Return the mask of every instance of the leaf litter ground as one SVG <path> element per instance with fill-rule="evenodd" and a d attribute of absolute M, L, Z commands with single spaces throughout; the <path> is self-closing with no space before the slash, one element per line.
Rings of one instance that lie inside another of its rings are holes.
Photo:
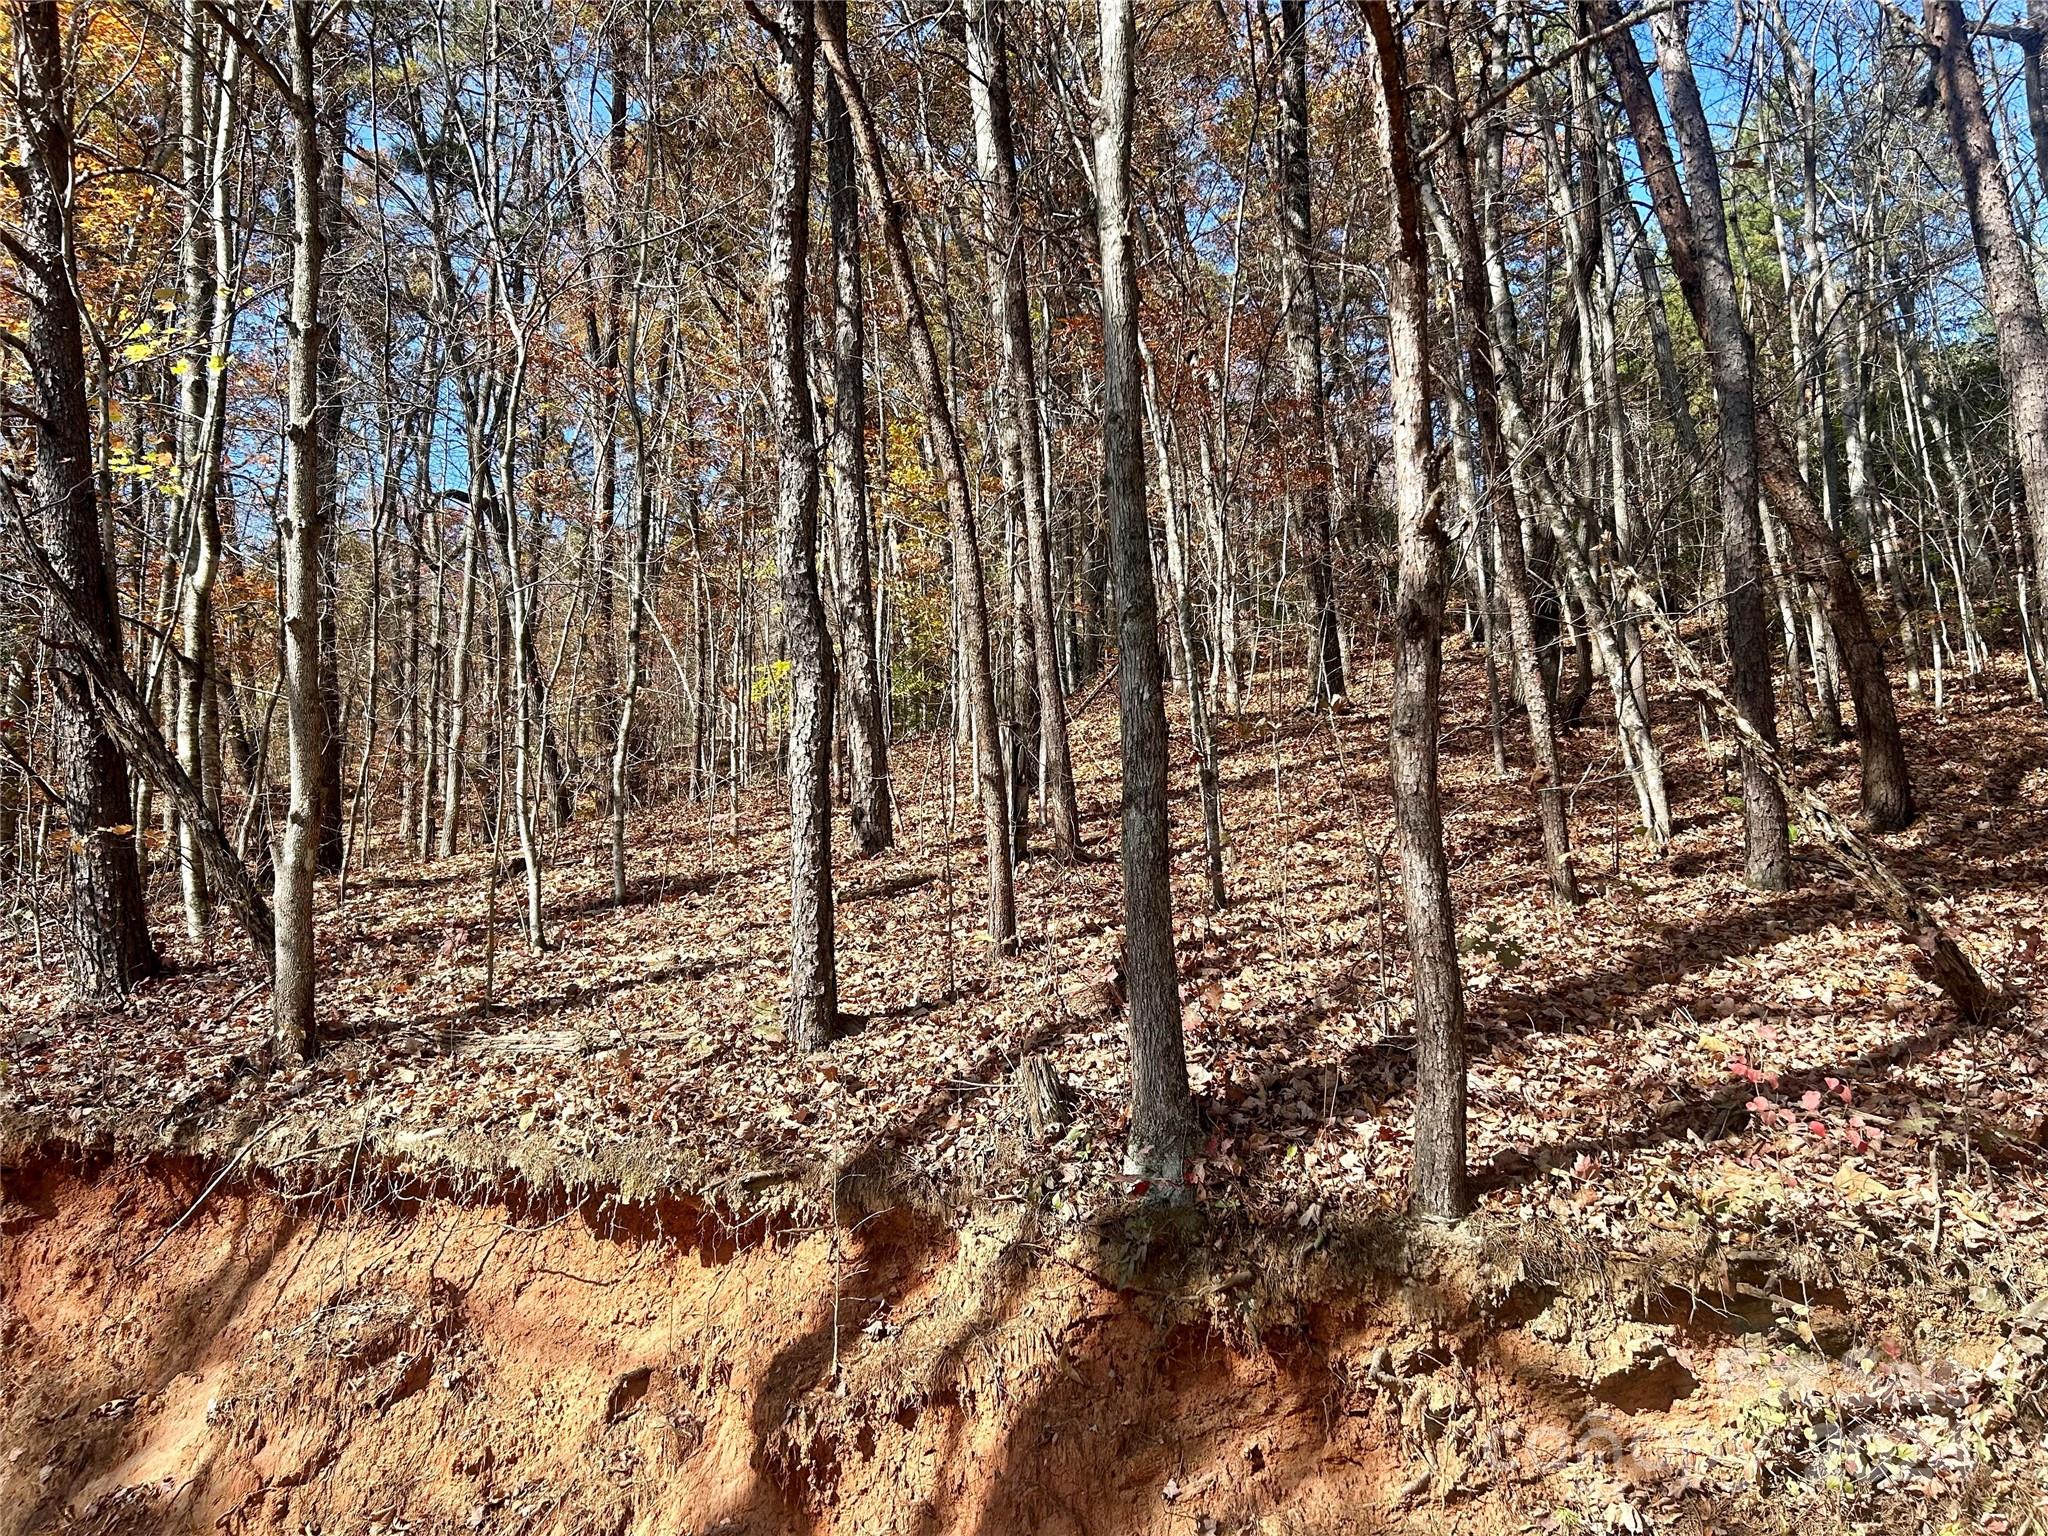
<path fill-rule="evenodd" d="M 1067 867 L 1041 856 L 1019 871 L 1020 952 L 995 962 L 982 941 L 978 830 L 965 773 L 931 737 L 898 744 L 899 848 L 838 866 L 842 1038 L 816 1057 L 792 1053 L 779 1026 L 787 926 L 783 792 L 767 783 L 717 807 L 652 811 L 631 824 L 627 904 L 612 906 L 603 829 L 589 818 L 549 838 L 544 886 L 551 950 L 530 956 L 519 934 L 516 874 L 498 882 L 494 997 L 484 1012 L 486 856 L 374 869 L 319 912 L 323 1056 L 302 1071 L 263 1070 L 268 994 L 225 938 L 211 960 L 172 943 L 173 972 L 112 1011 L 67 1006 L 59 966 L 18 942 L 0 963 L 12 1001 L 0 1033 L 0 1099 L 12 1141 L 221 1153 L 262 1131 L 262 1159 L 395 1159 L 429 1172 L 438 1161 L 717 1200 L 732 1211 L 819 1194 L 855 1170 L 952 1198 L 1028 1198 L 1078 1219 L 1128 1195 L 1117 1170 L 1127 1078 L 1117 972 L 1115 718 L 1096 706 L 1076 727 L 1088 858 Z M 1933 1230 L 1936 1153 L 1968 1169 L 1938 1192 L 1956 1242 L 2009 1242 L 2048 1221 L 2048 1055 L 2034 998 L 2048 962 L 2048 726 L 2007 671 L 1960 690 L 1942 719 L 1915 702 L 1904 708 L 1924 816 L 1886 846 L 1901 873 L 1940 892 L 1943 912 L 2018 1005 L 1993 1028 L 1963 1030 L 1919 968 L 1917 951 L 1801 840 L 1795 891 L 1759 897 L 1740 886 L 1739 828 L 1727 787 L 1681 706 L 1663 723 L 1679 831 L 1661 860 L 1638 841 L 1609 737 L 1590 724 L 1568 738 L 1582 910 L 1548 907 L 1525 780 L 1493 774 L 1475 659 L 1455 657 L 1444 772 L 1447 836 L 1472 1022 L 1471 1141 L 1482 1211 L 1553 1215 L 1607 1244 L 1674 1222 L 1869 1235 Z M 1207 1136 L 1193 1174 L 1201 1203 L 1296 1228 L 1401 1204 L 1414 1051 L 1382 742 L 1385 699 L 1374 689 L 1349 714 L 1314 718 L 1282 698 L 1220 726 L 1230 907 L 1205 913 L 1198 811 L 1183 737 L 1173 806 L 1178 947 L 1190 1069 Z M 1073 1096 L 1072 1125 L 1045 1155 L 1023 1156 L 1008 1082 L 1025 1054 L 1044 1056 Z M 1835 804 L 1854 803 L 1853 746 L 1801 754 Z"/>
<path fill-rule="evenodd" d="M 551 949 L 524 951 L 511 873 L 496 886 L 495 985 L 484 1009 L 488 857 L 376 866 L 320 908 L 323 1056 L 300 1071 L 266 1070 L 267 992 L 229 944 L 211 957 L 179 947 L 172 880 L 156 874 L 173 970 L 114 1010 L 67 1005 L 55 956 L 23 938 L 0 959 L 0 1140 L 10 1161 L 32 1149 L 232 1163 L 304 1193 L 357 1191 L 358 1180 L 682 1200 L 738 1224 L 763 1213 L 788 1221 L 901 1200 L 962 1223 L 992 1210 L 1027 1211 L 1047 1245 L 1130 1203 L 1118 1166 L 1127 1078 L 1117 977 L 1116 721 L 1099 701 L 1075 725 L 1088 859 L 1019 870 L 1020 952 L 994 962 L 981 939 L 978 834 L 967 777 L 942 740 L 898 744 L 899 849 L 838 868 L 842 1037 L 816 1057 L 793 1054 L 778 1025 L 787 929 L 785 803 L 779 786 L 634 818 L 626 904 L 612 905 L 604 829 L 588 819 L 548 838 L 545 889 Z M 1797 890 L 1771 898 L 1744 891 L 1732 791 L 1682 702 L 1659 720 L 1680 824 L 1666 858 L 1642 847 L 1608 734 L 1592 723 L 1566 739 L 1583 909 L 1548 907 L 1524 766 L 1493 773 L 1480 659 L 1461 651 L 1449 661 L 1444 805 L 1472 1026 L 1471 1131 L 1481 1248 L 1543 1250 L 1594 1271 L 1661 1254 L 1720 1270 L 1714 1284 L 1679 1285 L 1658 1321 L 1681 1337 L 1705 1295 L 1766 1305 L 1769 1351 L 1710 1358 L 1745 1375 L 1715 1395 L 1736 1431 L 1733 1488 L 1784 1468 L 1821 1486 L 1841 1473 L 1925 1497 L 1978 1475 L 1991 1432 L 2015 1435 L 2014 1394 L 2048 1389 L 2048 1090 L 2038 994 L 2047 962 L 2048 727 L 2010 666 L 1957 689 L 1945 713 L 1903 704 L 1923 818 L 1884 846 L 2016 1001 L 1995 1025 L 1963 1029 L 1921 971 L 1918 953 L 1801 839 Z M 1413 1053 L 1377 683 L 1334 718 L 1302 713 L 1288 679 L 1220 731 L 1230 906 L 1204 913 L 1199 820 L 1184 730 L 1175 738 L 1175 894 L 1190 1068 L 1204 1123 L 1195 1197 L 1214 1225 L 1313 1250 L 1388 1232 L 1405 1194 Z M 1848 1306 L 1862 1310 L 1853 1332 L 1952 1360 L 1948 1375 L 1902 1378 L 1865 1352 L 1828 1383 L 1778 1371 L 1776 1350 L 1839 1353 Z M 1037 1055 L 1066 1086 L 1072 1122 L 1051 1147 L 1025 1145 L 1010 1087 L 1017 1063 Z M 1556 1322 L 1560 1300 L 1529 1324 L 1616 1355 L 1587 1379 L 1635 1380 L 1634 1324 Z M 1840 807 L 1854 804 L 1854 748 L 1797 743 L 1802 770 Z"/>

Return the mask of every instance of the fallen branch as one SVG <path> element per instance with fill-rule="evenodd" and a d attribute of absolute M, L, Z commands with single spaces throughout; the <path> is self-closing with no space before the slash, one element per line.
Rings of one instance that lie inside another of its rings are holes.
<path fill-rule="evenodd" d="M 1119 676 L 1120 658 L 1112 658 L 1099 675 L 1077 702 L 1069 706 L 1068 715 L 1070 720 L 1078 719 L 1095 701 L 1109 684 Z"/>
<path fill-rule="evenodd" d="M 1975 962 L 1946 928 L 1891 870 L 1874 848 L 1812 791 L 1793 777 L 1776 748 L 1768 743 L 1708 673 L 1668 619 L 1641 574 L 1618 563 L 1614 568 L 1639 619 L 1664 644 L 1680 681 L 1701 697 L 1782 790 L 1825 849 L 1857 885 L 1870 894 L 1928 956 L 1935 983 L 1969 1023 L 1982 1023 L 1996 1011 L 2002 1001 L 1984 980 Z"/>
<path fill-rule="evenodd" d="M 0 763 L 14 768 L 22 775 L 32 790 L 46 802 L 61 809 L 65 806 L 64 798 L 36 769 L 29 759 L 4 738 L 0 736 Z"/>
<path fill-rule="evenodd" d="M 0 476 L 0 487 L 14 523 L 17 541 L 34 575 L 64 621 L 44 643 L 73 657 L 80 663 L 80 674 L 59 674 L 56 686 L 79 689 L 85 696 L 75 702 L 89 707 L 135 771 L 173 802 L 193 834 L 198 854 L 222 904 L 229 909 L 246 936 L 253 959 L 268 978 L 274 974 L 274 917 L 244 862 L 228 844 L 212 807 L 165 741 L 151 712 L 116 654 L 109 654 L 87 617 L 78 597 L 59 575 L 31 529 L 27 512 L 12 481 Z"/>

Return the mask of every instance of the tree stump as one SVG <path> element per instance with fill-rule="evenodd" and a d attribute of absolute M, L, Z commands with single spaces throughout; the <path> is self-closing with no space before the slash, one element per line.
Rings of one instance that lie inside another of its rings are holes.
<path fill-rule="evenodd" d="M 1043 1056 L 1033 1055 L 1022 1059 L 1015 1071 L 1012 1081 L 1012 1106 L 1015 1117 L 1029 1143 L 1034 1146 L 1045 1146 L 1058 1139 L 1064 1132 L 1071 1119 L 1070 1096 L 1065 1084 Z"/>

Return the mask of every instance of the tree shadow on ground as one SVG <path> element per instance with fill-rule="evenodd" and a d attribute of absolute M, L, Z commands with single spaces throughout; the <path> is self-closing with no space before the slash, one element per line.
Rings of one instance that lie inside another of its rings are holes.
<path fill-rule="evenodd" d="M 913 893 L 937 883 L 941 877 L 938 871 L 918 869 L 841 885 L 835 897 L 836 906 L 845 907 L 867 901 L 888 900 Z"/>
<path fill-rule="evenodd" d="M 1754 1085 L 1742 1080 L 1703 1096 L 1678 1098 L 1645 1121 L 1618 1131 L 1547 1144 L 1542 1150 L 1547 1167 L 1567 1166 L 1579 1156 L 1644 1150 L 1696 1137 L 1705 1142 L 1719 1141 L 1741 1126 L 1749 1113 L 1745 1104 L 1760 1091 Z M 1870 1073 L 1937 1054 L 1963 1035 L 2001 1026 L 1979 1026 L 1955 1019 L 1844 1060 L 1779 1073 L 1767 1093 L 1777 1101 L 1795 1104 L 1808 1091 L 1830 1092 L 1829 1082 L 1853 1084 Z M 1513 1149 L 1504 1150 L 1473 1169 L 1473 1187 L 1481 1192 L 1535 1182 L 1544 1169 Z M 1991 1140 L 1973 1138 L 1973 1145 L 1992 1162 L 2011 1159 L 2013 1151 Z"/>
<path fill-rule="evenodd" d="M 615 900 L 608 885 L 581 896 L 549 902 L 544 915 L 558 922 L 636 907 L 650 907 L 677 900 L 706 896 L 759 874 L 754 868 L 732 868 L 700 871 L 688 875 L 673 871 L 630 876 L 624 901 Z"/>
<path fill-rule="evenodd" d="M 1837 891 L 1793 904 L 1737 905 L 1719 920 L 1705 925 L 1667 923 L 1653 926 L 1646 938 L 1601 970 L 1576 973 L 1527 994 L 1498 986 L 1471 1000 L 1468 1021 L 1475 1056 L 1532 1034 L 1581 1032 L 1597 1026 L 1585 1018 L 1585 996 L 1633 995 L 1751 953 L 1792 935 L 1812 932 L 1855 915 L 1849 892 Z M 1412 1085 L 1413 1040 L 1403 1032 L 1357 1045 L 1334 1061 L 1309 1059 L 1253 1080 L 1252 1094 L 1265 1097 L 1296 1082 L 1337 1076 L 1336 1110 L 1360 1107 L 1358 1091 L 1369 1084 L 1386 1092 L 1400 1092 Z"/>
<path fill-rule="evenodd" d="M 196 1174 L 162 1181 L 163 1206 L 151 1221 L 135 1223 L 133 1253 L 108 1258 L 120 1270 L 142 1270 L 152 1261 L 151 1244 L 175 1221 L 197 1217 L 199 1229 L 213 1234 L 206 1245 L 220 1263 L 178 1286 L 162 1325 L 151 1329 L 140 1360 L 100 1360 L 106 1370 L 94 1372 L 94 1354 L 59 1368 L 44 1360 L 36 1366 L 35 1393 L 45 1406 L 35 1419 L 41 1443 L 19 1442 L 12 1450 L 18 1460 L 30 1454 L 53 1470 L 23 1522 L 22 1529 L 70 1529 L 69 1505 L 98 1479 L 118 1466 L 134 1451 L 136 1418 L 108 1408 L 158 1396 L 179 1378 L 200 1372 L 215 1349 L 217 1333 L 272 1272 L 297 1230 L 297 1223 L 281 1215 L 252 1232 L 250 1204 L 235 1200 L 225 1222 L 199 1206 L 206 1196 Z M 49 1208 L 33 1180 L 53 1177 L 50 1169 L 24 1180 L 17 1174 L 11 1186 L 40 1210 Z M 102 1337 L 111 1345 L 129 1337 L 109 1312 Z M 28 1366 L 21 1340 L 10 1353 L 5 1374 Z M 139 1272 L 134 1283 L 117 1288 L 140 1293 L 145 1280 Z"/>
<path fill-rule="evenodd" d="M 356 1013 L 343 1022 L 323 1026 L 323 1041 L 327 1047 L 419 1035 L 437 1036 L 460 1027 L 476 1037 L 511 1034 L 567 1012 L 584 1010 L 615 996 L 674 981 L 700 981 L 732 966 L 681 957 L 673 963 L 614 977 L 586 986 L 573 984 L 559 992 L 519 998 L 495 998 L 487 1012 L 473 1002 L 428 1013 L 384 1018 Z"/>

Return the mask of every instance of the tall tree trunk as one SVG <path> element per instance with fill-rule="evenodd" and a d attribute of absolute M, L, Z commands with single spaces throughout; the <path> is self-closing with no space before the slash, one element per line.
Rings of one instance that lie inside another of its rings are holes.
<path fill-rule="evenodd" d="M 316 486 L 320 540 L 318 555 L 318 687 L 323 723 L 320 739 L 318 822 L 314 867 L 321 873 L 338 873 L 347 853 L 343 801 L 345 727 L 338 626 L 340 454 L 343 370 L 338 301 L 333 291 L 337 269 L 330 258 L 344 240 L 349 216 L 343 191 L 343 146 L 348 143 L 348 111 L 344 96 L 333 91 L 324 105 L 318 132 L 334 149 L 321 155 L 320 217 L 324 220 L 317 371 Z M 338 13 L 330 13 L 326 27 L 339 25 Z"/>
<path fill-rule="evenodd" d="M 774 40 L 778 61 L 770 110 L 774 155 L 768 255 L 769 397 L 780 452 L 775 522 L 776 558 L 791 669 L 788 769 L 791 802 L 792 944 L 785 1023 L 790 1041 L 799 1050 L 817 1050 L 829 1040 L 837 1009 L 831 845 L 830 773 L 834 668 L 817 571 L 819 475 L 806 356 L 806 306 L 816 9 L 811 0 L 780 0 Z"/>
<path fill-rule="evenodd" d="M 819 45 L 843 93 L 868 195 L 879 215 L 892 276 L 904 314 L 913 370 L 927 411 L 929 432 L 946 498 L 965 675 L 965 701 L 977 740 L 976 774 L 982 811 L 989 891 L 987 912 L 989 940 L 1000 950 L 1010 949 L 1017 935 L 1007 789 L 994 696 L 986 594 L 969 473 L 946 378 L 932 338 L 928 315 L 903 228 L 902 211 L 893 195 L 883 148 L 851 61 L 843 15 L 826 6 L 818 11 Z"/>
<path fill-rule="evenodd" d="M 864 307 L 859 198 L 855 155 L 844 99 L 835 80 L 825 82 L 828 200 L 834 259 L 834 363 L 833 506 L 835 517 L 833 575 L 844 665 L 840 675 L 850 762 L 852 826 L 859 851 L 870 856 L 894 845 L 893 804 L 882 675 L 878 664 L 866 441 L 867 419 Z"/>
<path fill-rule="evenodd" d="M 1429 365 L 1427 263 L 1409 124 L 1404 47 L 1386 0 L 1365 0 L 1363 8 L 1373 41 L 1380 109 L 1375 115 L 1381 164 L 1393 193 L 1394 251 L 1387 284 L 1393 460 L 1398 550 L 1394 676 L 1389 735 L 1402 899 L 1411 953 L 1417 1036 L 1413 1193 L 1419 1211 L 1437 1219 L 1457 1219 L 1467 1211 L 1465 1013 L 1442 827 L 1437 748 L 1446 543 L 1430 488 L 1432 441 Z"/>
<path fill-rule="evenodd" d="M 2033 539 L 2035 592 L 2048 594 L 2048 328 L 2013 204 L 2010 181 L 1995 138 L 1971 47 L 1971 32 L 1958 0 L 1925 0 L 1925 22 L 1948 135 L 1963 177 L 1963 188 L 1995 332 Z"/>
<path fill-rule="evenodd" d="M 315 957 L 313 899 L 316 848 L 320 837 L 327 720 L 320 682 L 320 565 L 324 500 L 318 482 L 326 453 L 318 435 L 323 422 L 319 392 L 326 336 L 320 304 L 326 236 L 321 121 L 316 100 L 314 0 L 289 0 L 288 25 L 292 179 L 292 249 L 287 318 L 286 488 L 278 516 L 282 593 L 282 685 L 288 724 L 288 813 L 275 864 L 276 950 L 273 1019 L 274 1045 L 281 1059 L 303 1060 L 317 1049 L 314 1010 Z"/>
<path fill-rule="evenodd" d="M 579 180 L 572 174 L 565 189 L 595 273 L 582 313 L 584 351 L 595 376 L 598 402 L 592 495 L 592 525 L 582 547 L 590 568 L 591 620 L 576 637 L 579 665 L 586 645 L 593 647 L 598 677 L 593 688 L 575 690 L 568 739 L 571 774 L 584 753 L 583 703 L 594 706 L 593 735 L 611 750 L 619 741 L 618 717 L 623 708 L 614 640 L 616 579 L 614 570 L 620 478 L 621 340 L 626 279 L 621 204 L 627 180 L 627 96 L 616 34 L 607 28 L 603 45 L 609 84 L 603 145 L 606 192 L 602 213 L 593 216 Z M 550 103 L 570 125 L 569 76 L 564 72 L 560 90 L 550 94 Z M 613 790 L 607 774 L 607 801 Z"/>
<path fill-rule="evenodd" d="M 226 366 L 231 348 L 234 307 L 226 296 L 233 283 L 234 239 L 228 200 L 228 168 L 237 128 L 239 53 L 222 35 L 216 56 L 213 31 L 198 0 L 186 0 L 181 37 L 182 163 L 185 225 L 181 242 L 180 324 L 185 370 L 179 381 L 178 457 L 182 524 L 178 623 L 182 651 L 175 697 L 176 744 L 180 763 L 218 813 L 220 756 L 213 635 L 213 597 L 223 543 L 216 486 L 225 431 Z M 212 898 L 195 829 L 181 820 L 179 831 L 180 874 L 188 937 L 203 941 L 211 923 Z"/>
<path fill-rule="evenodd" d="M 519 316 L 508 312 L 505 319 L 516 357 L 506 391 L 495 481 L 500 494 L 484 503 L 493 520 L 503 571 L 500 593 L 500 710 L 512 714 L 513 786 L 510 807 L 519 843 L 525 906 L 523 928 L 529 951 L 537 954 L 547 948 L 541 886 L 541 847 L 537 827 L 540 798 L 550 782 L 546 769 L 546 701 L 539 677 L 533 641 L 536 575 L 526 557 L 519 506 L 510 489 L 517 484 L 517 450 L 529 355 Z M 498 860 L 505 802 L 501 787 L 494 798 L 501 817 L 493 835 L 493 860 Z M 502 762 L 495 775 L 502 787 Z"/>
<path fill-rule="evenodd" d="M 1202 634 L 1193 616 L 1186 462 L 1186 454 L 1178 449 L 1177 426 L 1167 416 L 1159 398 L 1156 369 L 1141 334 L 1141 358 L 1144 364 L 1146 412 L 1154 443 L 1164 501 L 1165 546 L 1175 629 L 1179 647 L 1181 680 L 1189 717 L 1189 731 L 1197 756 L 1198 791 L 1204 830 L 1204 861 L 1211 912 L 1223 910 L 1229 896 L 1224 877 L 1220 778 L 1214 737 L 1208 717 L 1209 664 Z"/>
<path fill-rule="evenodd" d="M 1728 248 L 1726 218 L 1716 151 L 1691 68 L 1683 13 L 1663 13 L 1653 23 L 1660 72 L 1688 179 L 1703 300 L 1702 329 L 1717 400 L 1723 599 L 1732 696 L 1762 741 L 1775 748 L 1777 741 L 1761 546 L 1753 371 L 1749 341 Z M 1755 890 L 1786 890 L 1791 880 L 1790 848 L 1784 795 L 1754 751 L 1742 753 L 1746 880 Z"/>
<path fill-rule="evenodd" d="M 1458 95 L 1446 0 L 1430 0 L 1431 66 L 1448 101 L 1444 146 L 1438 157 L 1437 174 L 1459 266 L 1458 280 L 1470 332 L 1468 354 L 1485 481 L 1500 549 L 1499 581 L 1508 609 L 1512 656 L 1530 730 L 1536 773 L 1536 799 L 1552 898 L 1565 908 L 1578 904 L 1579 896 L 1572 864 L 1556 732 L 1537 647 L 1522 526 L 1501 431 L 1491 305 L 1476 219 L 1463 105 Z"/>
<path fill-rule="evenodd" d="M 462 562 L 457 599 L 455 635 L 448 663 L 448 722 L 442 761 L 440 821 L 435 851 L 442 858 L 453 856 L 458 845 L 462 812 L 461 797 L 466 767 L 467 730 L 478 567 L 482 529 L 482 516 L 474 490 L 476 479 L 472 473 L 472 493 L 464 500 Z M 472 438 L 472 452 L 478 446 Z"/>
<path fill-rule="evenodd" d="M 1278 66 L 1280 116 L 1277 157 L 1281 183 L 1280 210 L 1282 305 L 1295 396 L 1304 420 L 1294 458 L 1294 475 L 1301 477 L 1298 500 L 1306 573 L 1314 609 L 1315 634 L 1311 659 L 1313 696 L 1318 703 L 1334 701 L 1346 693 L 1334 586 L 1330 434 L 1321 340 L 1321 307 L 1315 278 L 1306 60 L 1306 0 L 1279 0 Z"/>
<path fill-rule="evenodd" d="M 980 171 L 992 194 L 985 200 L 985 234 L 1001 334 L 1009 416 L 1005 431 L 1016 447 L 1004 464 L 1014 467 L 1016 484 L 1005 488 L 1021 503 L 1024 524 L 1026 608 L 1030 622 L 1040 738 L 1054 852 L 1070 860 L 1078 850 L 1079 814 L 1056 641 L 1049 524 L 1037 369 L 1026 289 L 1024 248 L 1008 74 L 1005 0 L 968 0 L 967 56 Z"/>
<path fill-rule="evenodd" d="M 643 672 L 644 635 L 649 607 L 649 586 L 654 490 L 645 416 L 637 397 L 643 275 L 637 283 L 624 353 L 629 410 L 635 445 L 635 515 L 629 532 L 624 673 L 610 747 L 608 808 L 614 904 L 623 905 L 629 896 L 626 866 L 626 815 L 633 788 L 629 772 Z M 658 406 L 666 393 L 667 356 L 664 352 L 656 394 Z"/>
<path fill-rule="evenodd" d="M 54 697 L 54 726 L 69 837 L 71 982 L 82 996 L 117 994 L 156 972 L 158 961 L 150 938 L 124 757 L 94 707 L 83 650 L 120 658 L 119 612 L 104 539 L 96 486 L 81 307 L 68 222 L 74 161 L 70 93 L 57 0 L 14 0 L 9 15 L 14 48 L 13 93 L 20 136 L 14 164 L 5 168 L 20 201 L 18 242 L 10 238 L 27 306 L 27 350 L 34 387 L 36 444 L 33 484 L 51 579 L 62 584 L 72 600 L 50 605 L 42 639 Z"/>
<path fill-rule="evenodd" d="M 1166 783 L 1168 755 L 1157 610 L 1145 496 L 1144 397 L 1129 186 L 1137 45 L 1133 0 L 1100 0 L 1101 95 L 1094 152 L 1097 225 L 1103 286 L 1104 387 L 1102 491 L 1111 522 L 1118 604 L 1124 938 L 1133 1097 L 1124 1172 L 1171 1195 L 1181 1192 L 1194 1131 L 1173 946 Z"/>
<path fill-rule="evenodd" d="M 1908 824 L 1915 814 L 1911 784 L 1882 650 L 1851 559 L 1798 470 L 1796 454 L 1767 410 L 1754 416 L 1754 452 L 1762 489 L 1816 575 L 1855 706 L 1862 778 L 1861 801 L 1865 820 L 1873 830 L 1893 830 Z M 1587 21 L 1600 35 L 1616 82 L 1674 273 L 1697 327 L 1705 336 L 1708 322 L 1695 217 L 1682 188 L 1645 66 L 1628 31 L 1621 27 L 1617 0 L 1586 0 Z"/>
<path fill-rule="evenodd" d="M 649 433 L 649 410 L 641 397 L 640 358 L 648 331 L 645 310 L 652 241 L 637 239 L 635 268 L 620 350 L 623 373 L 619 395 L 624 401 L 632 435 L 635 491 L 633 521 L 628 534 L 626 616 L 623 673 L 616 713 L 610 723 L 607 802 L 614 904 L 623 905 L 629 897 L 626 864 L 626 817 L 634 786 L 630 770 L 638 723 L 639 697 L 644 677 L 645 633 L 649 612 L 656 463 Z M 653 419 L 665 420 L 672 371 L 681 343 L 671 335 L 657 353 L 652 408 Z M 654 162 L 643 166 L 638 233 L 645 237 L 658 170 Z M 704 679 L 685 680 L 701 719 Z M 651 79 L 652 36 L 642 32 L 644 78 Z M 616 85 L 614 97 L 614 122 L 624 120 L 624 85 Z M 615 132 L 611 143 L 621 162 L 624 151 Z M 615 180 L 613 197 L 622 196 L 622 185 Z"/>

